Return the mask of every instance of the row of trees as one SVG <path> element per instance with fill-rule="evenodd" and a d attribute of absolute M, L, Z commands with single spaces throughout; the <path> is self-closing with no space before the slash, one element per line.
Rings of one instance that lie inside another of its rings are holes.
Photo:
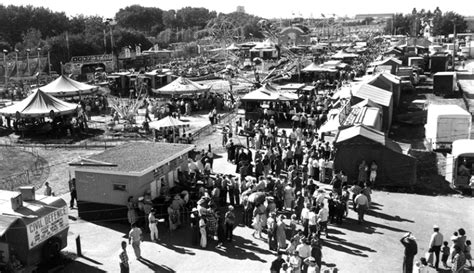
<path fill-rule="evenodd" d="M 388 20 L 385 27 L 385 33 L 415 36 L 419 36 L 422 35 L 424 27 L 429 23 L 434 36 L 443 35 L 448 35 L 453 33 L 455 24 L 457 33 L 464 32 L 467 30 L 467 24 L 463 16 L 454 12 L 450 11 L 444 13 L 437 7 L 433 12 L 423 10 L 418 11 L 414 8 L 411 14 L 395 14 L 393 18 Z"/>
<path fill-rule="evenodd" d="M 110 20 L 97 16 L 85 16 L 81 15 L 69 17 L 63 12 L 54 12 L 43 7 L 3 5 L 0 4 L 0 51 L 5 49 L 11 53 L 15 48 L 22 54 L 26 54 L 26 49 L 34 51 L 40 48 L 43 55 L 48 51 L 51 55 L 51 60 L 55 70 L 59 70 L 59 63 L 68 61 L 71 56 L 90 55 L 108 53 L 112 51 L 111 39 L 113 42 L 113 48 L 115 55 L 122 47 L 140 45 L 144 49 L 150 48 L 153 43 L 157 43 L 162 47 L 167 47 L 170 43 L 181 42 L 188 42 L 206 38 L 219 40 L 226 38 L 230 32 L 238 39 L 253 37 L 259 38 L 263 37 L 257 25 L 259 18 L 254 16 L 243 13 L 218 14 L 205 8 L 186 7 L 178 10 L 162 10 L 158 8 L 133 5 L 119 10 L 116 14 L 114 20 L 115 24 L 110 24 Z"/>

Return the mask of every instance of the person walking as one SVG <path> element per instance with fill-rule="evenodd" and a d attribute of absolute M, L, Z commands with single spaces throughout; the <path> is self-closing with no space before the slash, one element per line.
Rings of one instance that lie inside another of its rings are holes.
<path fill-rule="evenodd" d="M 132 223 L 132 228 L 129 233 L 129 244 L 131 244 L 135 254 L 137 260 L 141 259 L 141 256 L 140 243 L 143 239 L 142 238 L 142 232 L 140 228 L 138 227 L 136 223 Z"/>
<path fill-rule="evenodd" d="M 121 243 L 122 251 L 119 255 L 120 263 L 119 262 L 120 268 L 120 272 L 123 273 L 129 273 L 130 271 L 129 265 L 128 262 L 128 255 L 126 249 L 127 245 L 126 241 L 122 241 Z"/>
<path fill-rule="evenodd" d="M 74 206 L 75 201 L 77 204 L 77 197 L 76 182 L 75 178 L 73 178 L 69 181 L 70 197 L 71 197 L 70 204 L 70 205 L 71 210 Z"/>
<path fill-rule="evenodd" d="M 354 201 L 355 207 L 358 214 L 358 222 L 360 225 L 363 221 L 364 223 L 364 215 L 367 209 L 368 209 L 369 203 L 367 196 L 361 192 L 356 197 Z"/>
<path fill-rule="evenodd" d="M 149 213 L 148 216 L 148 220 L 150 232 L 150 237 L 151 241 L 157 242 L 159 240 L 159 236 L 158 232 L 157 223 L 158 222 L 155 216 L 155 210 L 156 209 L 152 208 Z"/>
<path fill-rule="evenodd" d="M 225 239 L 231 242 L 233 238 L 233 231 L 235 223 L 236 217 L 235 218 L 234 208 L 231 204 L 228 208 L 228 210 L 225 215 Z"/>
<path fill-rule="evenodd" d="M 45 186 L 44 195 L 47 196 L 52 196 L 52 189 L 49 185 L 49 182 L 45 182 Z"/>
<path fill-rule="evenodd" d="M 443 236 L 439 231 L 439 226 L 435 225 L 433 227 L 434 232 L 431 236 L 429 247 L 429 251 L 430 253 L 434 253 L 435 257 L 435 261 L 434 266 L 437 270 L 438 269 L 440 258 L 440 254 L 441 248 L 443 244 Z"/>
<path fill-rule="evenodd" d="M 451 265 L 451 269 L 453 273 L 463 272 L 466 262 L 466 258 L 465 255 L 460 246 L 456 245 L 454 247 L 454 251 Z"/>
<path fill-rule="evenodd" d="M 403 267 L 403 273 L 412 273 L 413 271 L 413 262 L 414 258 L 417 253 L 417 246 L 416 239 L 411 232 L 407 232 L 405 236 L 400 239 L 400 241 L 405 248 L 404 252 Z"/>

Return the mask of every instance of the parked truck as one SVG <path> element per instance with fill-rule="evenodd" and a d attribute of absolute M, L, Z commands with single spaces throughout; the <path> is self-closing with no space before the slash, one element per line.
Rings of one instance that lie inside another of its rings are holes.
<path fill-rule="evenodd" d="M 474 189 L 474 183 L 470 182 L 474 180 L 474 140 L 468 139 L 461 139 L 453 142 L 452 146 L 452 150 L 451 154 L 447 154 L 446 160 L 446 164 L 445 177 L 450 184 L 452 188 L 462 190 L 470 190 Z"/>
<path fill-rule="evenodd" d="M 429 150 L 451 149 L 453 141 L 460 139 L 470 139 L 470 133 L 472 121 L 471 114 L 459 106 L 457 105 L 434 105 L 432 104 L 428 106 L 427 117 L 427 121 L 425 127 L 425 136 L 427 144 Z"/>

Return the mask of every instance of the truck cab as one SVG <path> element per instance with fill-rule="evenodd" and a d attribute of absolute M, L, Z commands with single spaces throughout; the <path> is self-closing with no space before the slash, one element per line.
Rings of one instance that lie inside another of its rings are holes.
<path fill-rule="evenodd" d="M 457 189 L 470 189 L 472 184 L 471 185 L 471 180 L 474 180 L 474 140 L 468 139 L 461 139 L 453 142 L 452 146 L 452 150 L 451 154 L 447 154 L 446 161 L 446 165 L 445 178 L 450 184 L 452 188 Z"/>

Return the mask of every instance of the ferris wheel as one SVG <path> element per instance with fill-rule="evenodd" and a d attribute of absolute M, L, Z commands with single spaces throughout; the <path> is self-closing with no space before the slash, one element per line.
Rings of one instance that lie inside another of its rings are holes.
<path fill-rule="evenodd" d="M 229 18 L 216 18 L 214 21 L 210 22 L 210 25 L 208 25 L 208 30 L 210 34 L 213 38 L 215 42 L 219 43 L 223 43 L 225 45 L 231 44 L 236 41 L 240 39 L 241 35 L 239 24 L 233 20 Z"/>

